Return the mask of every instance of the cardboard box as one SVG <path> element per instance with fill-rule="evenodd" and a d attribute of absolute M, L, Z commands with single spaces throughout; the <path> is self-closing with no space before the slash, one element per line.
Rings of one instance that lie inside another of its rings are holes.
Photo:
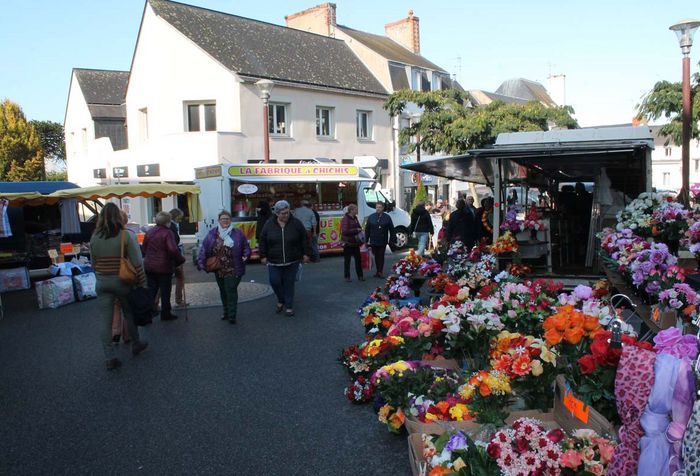
<path fill-rule="evenodd" d="M 558 375 L 556 381 L 556 390 L 554 406 L 554 414 L 556 420 L 567 433 L 570 433 L 577 429 L 585 428 L 595 430 L 599 435 L 604 436 L 608 435 L 614 437 L 618 434 L 614 425 L 592 407 L 584 405 L 567 387 L 566 378 L 562 375 Z"/>

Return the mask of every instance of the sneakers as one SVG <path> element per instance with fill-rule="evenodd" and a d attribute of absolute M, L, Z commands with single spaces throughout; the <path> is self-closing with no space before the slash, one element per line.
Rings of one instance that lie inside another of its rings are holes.
<path fill-rule="evenodd" d="M 108 371 L 116 370 L 122 366 L 122 361 L 116 358 L 113 358 L 106 361 L 106 367 Z"/>
<path fill-rule="evenodd" d="M 293 317 L 295 314 L 293 310 L 294 309 L 286 309 L 285 314 L 285 316 L 289 317 Z"/>
<path fill-rule="evenodd" d="M 132 354 L 133 356 L 137 356 L 145 350 L 148 346 L 148 342 L 141 341 L 137 341 L 132 344 Z"/>

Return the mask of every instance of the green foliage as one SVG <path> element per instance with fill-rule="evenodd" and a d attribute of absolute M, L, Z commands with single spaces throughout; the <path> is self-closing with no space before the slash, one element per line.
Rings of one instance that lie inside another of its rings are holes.
<path fill-rule="evenodd" d="M 649 121 L 655 121 L 663 117 L 670 121 L 661 127 L 659 132 L 662 136 L 669 137 L 675 145 L 680 145 L 682 141 L 682 82 L 677 82 L 659 81 L 654 85 L 653 89 L 642 98 L 642 102 L 637 105 L 638 114 L 637 119 L 645 119 Z M 695 73 L 691 78 L 691 138 L 700 139 L 700 130 L 697 125 L 700 120 L 700 73 Z"/>
<path fill-rule="evenodd" d="M 64 129 L 62 124 L 50 121 L 41 121 L 33 120 L 29 122 L 35 129 L 39 135 L 44 153 L 44 159 L 52 161 L 56 163 L 65 165 L 66 157 L 64 137 Z"/>
<path fill-rule="evenodd" d="M 467 93 L 454 90 L 423 92 L 408 90 L 394 92 L 385 102 L 384 107 L 392 115 L 400 114 L 409 103 L 414 103 L 423 110 L 420 120 L 401 130 L 399 136 L 400 143 L 408 146 L 409 153 L 415 151 L 417 144 L 410 142 L 412 137 L 420 137 L 420 148 L 431 154 L 439 153 L 454 154 L 462 153 L 469 149 L 480 148 L 494 143 L 498 134 L 502 132 L 511 132 L 548 130 L 551 125 L 567 128 L 578 128 L 577 122 L 572 117 L 573 109 L 567 106 L 548 108 L 535 101 L 524 104 L 507 104 L 500 101 L 496 101 L 483 107 L 470 107 L 468 101 L 469 97 Z"/>
<path fill-rule="evenodd" d="M 21 181 L 42 180 L 44 176 L 44 170 L 43 153 L 39 136 L 34 128 L 27 122 L 26 118 L 19 105 L 6 98 L 0 105 L 0 180 L 11 181 Z"/>
<path fill-rule="evenodd" d="M 68 179 L 67 175 L 67 171 L 63 170 L 55 170 L 51 171 L 47 171 L 46 176 L 46 180 L 49 181 L 67 181 Z"/>
<path fill-rule="evenodd" d="M 422 181 L 421 181 L 419 185 L 416 190 L 416 193 L 411 209 L 413 211 L 417 205 L 421 202 L 425 203 L 428 199 L 428 195 L 427 190 Z"/>

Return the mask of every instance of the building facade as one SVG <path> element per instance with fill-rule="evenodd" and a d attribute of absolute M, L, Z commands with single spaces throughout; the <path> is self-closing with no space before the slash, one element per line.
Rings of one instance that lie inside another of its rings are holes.
<path fill-rule="evenodd" d="M 652 153 L 652 183 L 654 188 L 660 191 L 679 191 L 682 186 L 682 147 L 673 143 L 670 138 L 659 135 L 660 126 L 651 126 L 655 144 L 655 148 Z M 700 141 L 696 140 L 690 140 L 690 171 L 689 179 L 691 191 L 696 194 L 700 193 Z"/>

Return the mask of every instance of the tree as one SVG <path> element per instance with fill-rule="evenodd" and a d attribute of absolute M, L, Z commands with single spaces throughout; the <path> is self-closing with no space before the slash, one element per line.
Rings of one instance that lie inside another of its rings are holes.
<path fill-rule="evenodd" d="M 469 97 L 467 93 L 454 90 L 447 90 L 424 92 L 402 90 L 394 93 L 385 102 L 384 107 L 392 116 L 400 114 L 406 107 L 408 103 L 414 103 L 423 110 L 419 121 L 400 131 L 399 139 L 402 145 L 408 145 L 409 152 L 413 152 L 418 144 L 410 143 L 412 137 L 420 137 L 420 148 L 432 154 L 438 153 L 455 154 L 464 153 L 467 149 L 480 148 L 494 143 L 499 133 L 510 132 L 548 130 L 552 124 L 558 127 L 573 128 L 579 127 L 571 115 L 575 112 L 568 106 L 548 108 L 535 101 L 524 104 L 509 104 L 497 101 L 482 107 L 470 107 L 468 101 Z"/>
<path fill-rule="evenodd" d="M 655 121 L 662 117 L 670 121 L 658 130 L 661 135 L 670 138 L 675 145 L 680 145 L 682 141 L 682 82 L 659 81 L 654 85 L 653 89 L 642 98 L 642 102 L 637 105 L 638 114 L 637 120 Z M 691 79 L 691 138 L 700 139 L 700 132 L 698 125 L 700 118 L 700 73 L 695 73 Z"/>
<path fill-rule="evenodd" d="M 66 158 L 64 135 L 64 129 L 62 124 L 51 121 L 41 121 L 33 120 L 29 122 L 35 129 L 39 135 L 44 153 L 44 160 L 53 162 L 56 165 L 65 166 Z"/>
<path fill-rule="evenodd" d="M 425 186 L 422 181 L 421 181 L 417 187 L 416 192 L 411 209 L 411 211 L 415 210 L 416 206 L 420 203 L 425 203 L 428 199 L 428 195 L 427 190 Z"/>
<path fill-rule="evenodd" d="M 0 180 L 19 181 L 42 180 L 44 175 L 43 151 L 41 145 L 41 141 L 35 129 L 27 122 L 26 118 L 19 105 L 6 98 L 0 105 Z"/>
<path fill-rule="evenodd" d="M 67 181 L 68 179 L 67 175 L 67 171 L 63 170 L 49 170 L 46 174 L 46 180 L 51 181 Z"/>

